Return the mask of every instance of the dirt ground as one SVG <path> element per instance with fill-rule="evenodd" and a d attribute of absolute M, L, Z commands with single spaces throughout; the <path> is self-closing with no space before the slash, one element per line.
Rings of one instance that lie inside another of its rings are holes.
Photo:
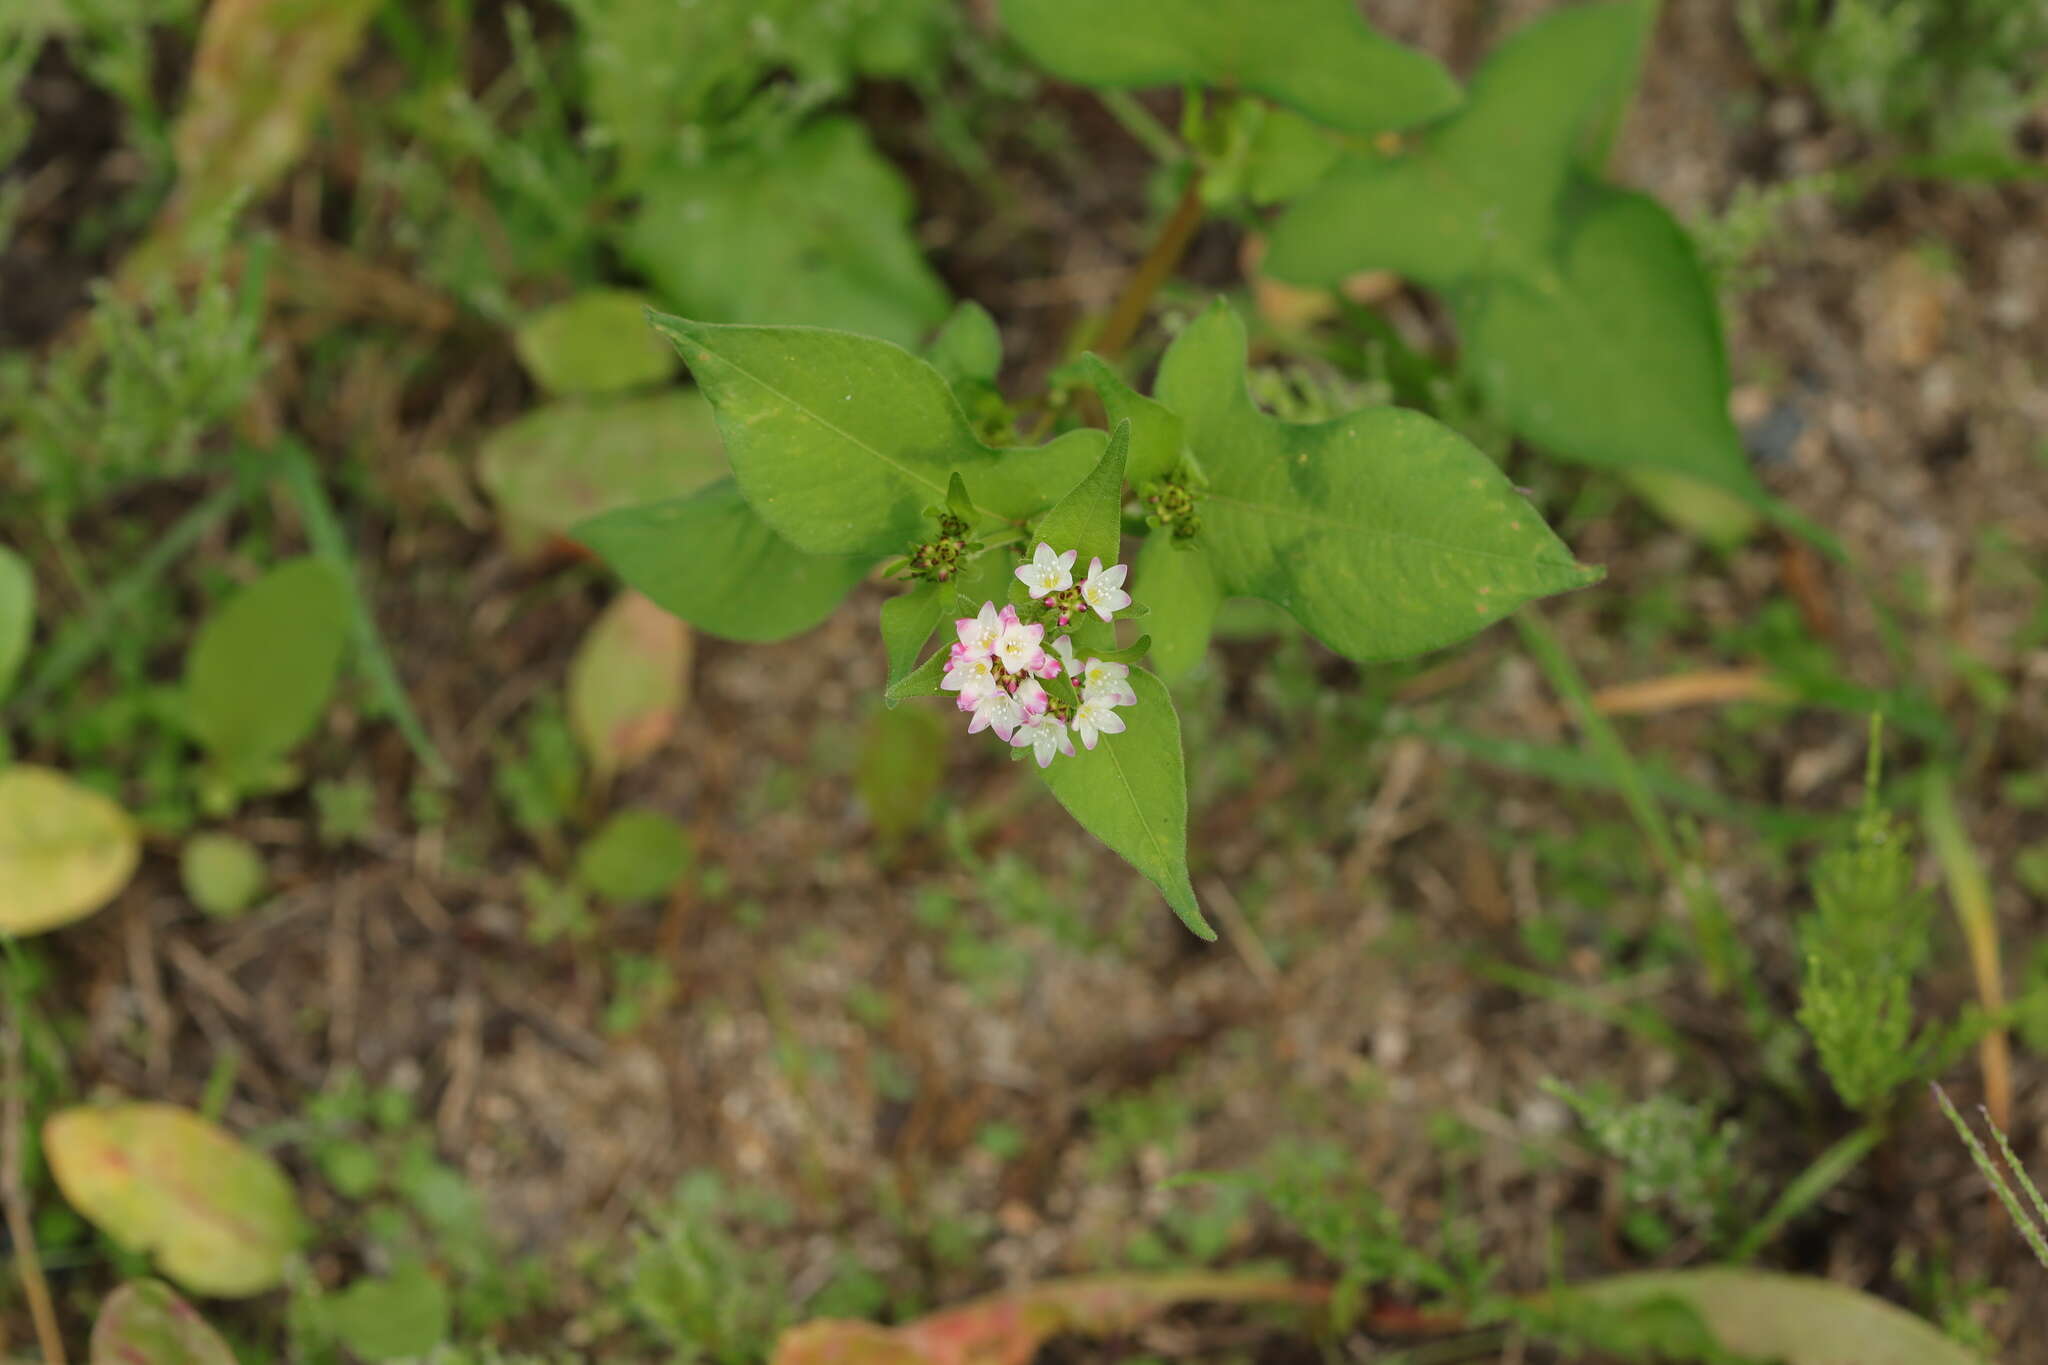
<path fill-rule="evenodd" d="M 247 1130 L 285 1119 L 341 1067 L 407 1088 L 518 1245 L 559 1249 L 618 1237 L 639 1204 L 699 1167 L 786 1197 L 798 1212 L 781 1245 L 802 1287 L 845 1250 L 936 1304 L 1024 1279 L 1114 1265 L 1129 1233 L 1189 1199 L 1165 1175 L 1245 1164 L 1287 1134 L 1339 1142 L 1418 1236 L 1470 1216 L 1514 1287 L 1621 1267 L 1614 1172 L 1585 1149 L 1544 1078 L 1725 1098 L 1734 1112 L 1763 1087 L 1736 1010 L 1682 970 L 1607 960 L 1616 924 L 1644 933 L 1681 909 L 1620 852 L 1604 906 L 1560 882 L 1532 850 L 1621 817 L 1619 803 L 1485 767 L 1452 747 L 1375 731 L 1358 669 L 1251 636 L 1224 645 L 1189 708 L 1195 878 L 1224 940 L 1200 945 L 1116 859 L 1091 846 L 992 748 L 954 745 L 939 825 L 881 850 L 851 783 L 863 723 L 883 673 L 872 586 L 813 635 L 768 648 L 699 640 L 691 708 L 672 747 L 613 794 L 685 821 L 726 884 L 607 924 L 607 946 L 659 955 L 677 977 L 676 998 L 623 1039 L 601 1029 L 606 986 L 595 956 L 528 944 L 514 868 L 528 853 L 489 811 L 491 744 L 563 670 L 603 591 L 508 559 L 482 520 L 417 509 L 448 486 L 480 424 L 513 411 L 521 390 L 502 342 L 438 382 L 458 411 L 371 381 L 327 449 L 369 448 L 397 492 L 356 524 L 379 580 L 379 617 L 429 729 L 460 772 L 452 825 L 418 834 L 403 814 L 412 761 L 388 726 L 343 718 L 321 744 L 376 782 L 385 830 L 372 849 L 322 849 L 302 799 L 270 802 L 238 826 L 269 852 L 284 893 L 255 919 L 219 924 L 187 908 L 164 853 L 111 911 L 66 936 L 57 951 L 90 1028 L 73 1059 L 84 1086 L 197 1103 L 222 1048 L 244 1053 L 226 1121 Z M 1984 734 L 1992 774 L 2038 769 L 2048 745 L 2048 656 L 2012 648 L 2028 599 L 1988 571 L 1987 535 L 2047 557 L 2048 187 L 1892 183 L 1853 204 L 1799 199 L 1763 258 L 1770 280 L 1731 305 L 1737 407 L 1775 492 L 1840 535 L 1889 587 L 1909 583 L 1941 626 L 1906 641 L 1918 671 L 1960 718 L 1975 714 L 1953 650 L 1973 652 L 2014 695 Z M 1594 686 L 1755 661 L 1720 652 L 1716 639 L 1789 598 L 1821 625 L 1857 680 L 1884 685 L 1892 674 L 1856 586 L 1767 537 L 1719 557 L 1624 504 L 1571 523 L 1577 556 L 1608 566 L 1607 583 L 1543 609 Z M 1093 179 L 1075 182 L 1020 141 L 1001 154 L 1016 216 L 983 222 L 974 191 L 922 156 L 914 127 L 880 136 L 919 175 L 924 234 L 949 280 L 996 311 L 1020 375 L 1046 363 L 1081 312 L 1103 306 L 1142 246 L 1142 155 L 1105 119 Z M 1855 164 L 1869 148 L 1754 69 L 1723 0 L 1668 3 L 1617 171 L 1691 221 L 1724 208 L 1738 186 Z M 2011 1361 L 2048 1359 L 2048 1295 L 1939 1113 L 1916 1106 L 1893 1143 L 1768 1249 L 1762 1261 L 1910 1298 L 1896 1260 L 1907 1249 L 2012 1291 L 1990 1320 Z M 1855 800 L 1863 721 L 1818 710 L 1745 726 L 1697 708 L 1624 721 L 1631 746 L 1736 799 L 1831 813 Z M 1504 738 L 1566 739 L 1570 723 L 1508 629 L 1498 628 L 1411 687 L 1411 712 Z M 1707 822 L 1717 881 L 1778 1002 L 1793 998 L 1800 866 L 1757 854 L 1739 824 Z M 1657 1048 L 1578 1003 L 1514 991 L 1473 963 L 1522 960 L 1521 929 L 1546 912 L 1577 924 L 1567 973 L 1606 1006 L 1653 1005 L 1681 1039 Z M 2014 849 L 2048 835 L 2042 814 L 2001 808 L 1991 780 L 1964 791 L 1965 817 L 1991 868 L 2010 976 L 2048 917 L 2003 871 Z M 1467 73 L 1498 35 L 1549 4 L 1384 0 L 1374 17 Z M 1763 1176 L 1780 1184 L 1854 1121 L 1823 1101 L 1758 1108 Z M 2048 1066 L 2018 1054 L 2013 1141 L 2048 1170 Z M 1104 1158 L 1102 1102 L 1142 1092 L 1168 1111 L 1164 1135 Z M 889 1211 L 899 1195 L 917 1224 L 972 1227 L 974 1256 L 935 1260 Z M 1951 1011 L 1972 998 L 1965 960 L 1945 918 L 1930 1004 Z M 1208 228 L 1187 269 L 1202 284 L 1229 284 L 1236 230 Z M 1247 1219 L 1230 1253 L 1315 1258 Z M 1647 635 L 1628 603 L 1654 590 L 1674 627 Z M 1139 1344 L 1161 1354 L 1202 1342 L 1182 1320 Z M 995 1123 L 1022 1136 L 1001 1155 L 979 1138 Z M 1958 1097 L 1977 1098 L 1969 1064 L 1950 1077 Z"/>

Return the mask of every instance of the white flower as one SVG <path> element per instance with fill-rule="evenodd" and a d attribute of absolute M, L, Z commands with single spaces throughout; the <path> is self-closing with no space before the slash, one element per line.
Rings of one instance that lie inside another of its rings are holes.
<path fill-rule="evenodd" d="M 973 708 L 973 717 L 969 727 L 969 734 L 992 728 L 998 736 L 1006 742 L 1013 742 L 1013 735 L 1025 719 L 1024 708 L 1008 693 L 996 688 L 979 700 Z"/>
<path fill-rule="evenodd" d="M 1072 757 L 1075 751 L 1065 723 L 1046 713 L 1031 720 L 1017 729 L 1009 742 L 1018 747 L 1030 747 L 1040 768 L 1048 767 L 1056 753 Z"/>
<path fill-rule="evenodd" d="M 1070 588 L 1073 582 L 1071 570 L 1078 554 L 1078 550 L 1070 550 L 1062 554 L 1056 554 L 1048 543 L 1041 542 L 1037 547 L 1032 562 L 1018 567 L 1015 574 L 1034 598 L 1041 598 Z"/>
<path fill-rule="evenodd" d="M 1027 720 L 1045 713 L 1050 705 L 1050 696 L 1036 680 L 1027 677 L 1017 685 L 1013 695 Z"/>
<path fill-rule="evenodd" d="M 1128 574 L 1128 566 L 1121 564 L 1105 569 L 1099 558 L 1091 558 L 1089 574 L 1082 584 L 1082 599 L 1104 622 L 1111 621 L 1114 612 L 1130 606 L 1133 598 L 1121 588 Z"/>
<path fill-rule="evenodd" d="M 1065 673 L 1070 677 L 1077 677 L 1081 670 L 1074 654 L 1071 636 L 1061 635 L 1055 639 L 1052 645 L 1052 651 L 1057 657 Z"/>
<path fill-rule="evenodd" d="M 1126 727 L 1124 720 L 1112 709 L 1113 703 L 1106 699 L 1084 697 L 1073 716 L 1072 727 L 1086 748 L 1093 750 L 1100 735 L 1122 733 Z"/>
<path fill-rule="evenodd" d="M 969 652 L 984 655 L 993 654 L 1004 626 L 994 602 L 985 602 L 976 618 L 956 618 L 956 629 L 960 645 Z"/>
<path fill-rule="evenodd" d="M 1116 662 L 1108 662 L 1092 657 L 1085 661 L 1077 676 L 1083 699 L 1100 701 L 1113 705 L 1134 705 L 1137 699 L 1135 692 L 1129 682 L 1129 665 Z"/>
<path fill-rule="evenodd" d="M 1004 668 L 1014 673 L 1028 671 L 1037 667 L 1042 654 L 1041 644 L 1045 628 L 1042 624 L 1025 624 L 1021 622 L 1014 607 L 1005 605 L 1000 614 L 1002 628 L 994 649 L 995 654 Z"/>
<path fill-rule="evenodd" d="M 991 660 L 986 654 L 960 653 L 961 647 L 956 647 L 955 655 L 944 672 L 941 683 L 942 690 L 962 692 L 964 701 L 970 696 L 979 697 L 998 688 L 998 683 Z"/>

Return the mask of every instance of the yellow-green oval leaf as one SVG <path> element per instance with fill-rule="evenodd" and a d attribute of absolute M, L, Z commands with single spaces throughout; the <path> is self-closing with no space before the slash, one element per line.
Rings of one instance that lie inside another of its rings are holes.
<path fill-rule="evenodd" d="M 282 563 L 232 596 L 201 628 L 186 659 L 185 694 L 188 726 L 221 774 L 236 782 L 257 777 L 306 738 L 320 720 L 335 682 L 350 621 L 347 589 L 336 570 L 323 560 L 304 557 Z"/>
<path fill-rule="evenodd" d="M 613 602 L 588 631 L 569 667 L 567 698 L 571 727 L 599 778 L 607 778 L 636 764 L 655 753 L 673 733 L 685 701 L 693 641 L 689 625 L 640 594 L 629 590 Z"/>
<path fill-rule="evenodd" d="M 523 366 L 544 390 L 557 395 L 612 393 L 662 383 L 673 376 L 679 363 L 672 349 L 656 335 L 646 321 L 646 299 L 631 291 L 612 289 L 589 289 L 545 308 L 525 319 L 514 332 L 514 345 Z"/>
<path fill-rule="evenodd" d="M 130 818 L 116 803 L 51 769 L 18 764 L 0 771 L 0 933 L 19 935 L 39 933 L 70 923 L 100 908 L 126 885 L 139 862 L 140 839 Z"/>
<path fill-rule="evenodd" d="M 152 1255 L 162 1273 L 193 1293 L 228 1298 L 253 1296 L 281 1284 L 287 1260 L 303 1240 L 304 1226 L 291 1185 L 277 1165 L 194 1112 L 167 1103 L 139 1102 L 67 1108 L 52 1116 L 43 1127 L 44 1148 L 58 1185 L 74 1208 L 124 1247 Z"/>

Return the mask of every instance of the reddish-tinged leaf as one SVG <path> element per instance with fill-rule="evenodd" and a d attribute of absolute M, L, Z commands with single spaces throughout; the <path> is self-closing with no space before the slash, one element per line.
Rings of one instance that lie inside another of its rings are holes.
<path fill-rule="evenodd" d="M 1064 1332 L 1101 1336 L 1132 1331 L 1176 1304 L 1187 1301 L 1274 1302 L 1319 1306 L 1327 1300 L 1326 1288 L 1293 1281 L 1222 1274 L 1196 1273 L 1091 1277 L 1049 1283 L 1013 1293 L 990 1296 L 890 1329 L 863 1322 L 823 1319 L 792 1328 L 779 1338 L 771 1365 L 1027 1365 L 1043 1341 Z"/>
<path fill-rule="evenodd" d="M 235 1365 L 235 1355 L 203 1318 L 167 1286 L 155 1280 L 141 1280 L 119 1286 L 104 1302 L 93 1327 L 89 1348 L 90 1365 Z"/>
<path fill-rule="evenodd" d="M 586 634 L 569 669 L 568 706 L 572 729 L 600 778 L 609 777 L 651 756 L 671 737 L 686 699 L 688 667 L 694 651 L 690 626 L 630 589 L 611 604 Z"/>

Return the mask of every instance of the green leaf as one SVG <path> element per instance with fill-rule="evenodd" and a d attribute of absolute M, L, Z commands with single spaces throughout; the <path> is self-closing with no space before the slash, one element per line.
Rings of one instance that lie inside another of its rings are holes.
<path fill-rule="evenodd" d="M 925 351 L 925 358 L 950 385 L 957 387 L 965 381 L 994 384 L 1002 362 L 1002 345 L 997 325 L 987 310 L 974 300 L 963 300 L 955 308 Z"/>
<path fill-rule="evenodd" d="M 1493 407 L 1533 444 L 1587 463 L 1615 468 L 1669 471 L 1739 494 L 1755 491 L 1747 459 L 1727 406 L 1728 376 L 1714 298 L 1687 234 L 1657 203 L 1643 196 L 1605 189 L 1589 193 L 1571 223 L 1559 270 L 1476 286 L 1457 308 L 1466 344 L 1465 363 Z"/>
<path fill-rule="evenodd" d="M 354 1355 L 370 1362 L 426 1356 L 449 1337 L 453 1315 L 451 1297 L 440 1279 L 419 1262 L 408 1262 L 386 1277 L 358 1280 L 336 1294 L 314 1301 L 317 1317 L 328 1332 Z"/>
<path fill-rule="evenodd" d="M 1001 10 L 1007 28 L 1032 59 L 1067 80 L 1103 87 L 1126 88 L 1189 83 L 1254 91 L 1332 127 L 1364 133 L 1409 126 L 1440 114 L 1458 103 L 1457 86 L 1433 59 L 1381 37 L 1363 22 L 1351 0 L 1005 0 Z"/>
<path fill-rule="evenodd" d="M 1170 529 L 1159 529 L 1147 538 L 1135 566 L 1134 590 L 1141 592 L 1152 613 L 1149 624 L 1153 639 L 1151 655 L 1155 670 L 1169 684 L 1188 676 L 1205 656 L 1222 596 L 1212 564 L 1200 544 L 1176 544 Z"/>
<path fill-rule="evenodd" d="M 646 322 L 647 300 L 637 292 L 615 289 L 589 289 L 543 309 L 525 319 L 514 332 L 514 346 L 522 364 L 541 389 L 556 395 L 601 395 L 664 383 L 674 375 L 677 361 L 672 349 L 662 343 Z"/>
<path fill-rule="evenodd" d="M 1096 467 L 1034 526 L 1035 543 L 1050 543 L 1057 552 L 1076 551 L 1075 574 L 1077 581 L 1095 558 L 1110 566 L 1119 561 L 1125 466 L 1131 443 L 1131 423 L 1120 421 Z"/>
<path fill-rule="evenodd" d="M 201 1316 L 160 1281 L 142 1280 L 121 1285 L 104 1301 L 95 1320 L 89 1344 L 89 1365 L 237 1365 L 233 1352 Z"/>
<path fill-rule="evenodd" d="M 694 849 L 686 832 L 670 817 L 650 809 L 628 809 L 615 814 L 577 851 L 576 876 L 578 883 L 604 900 L 621 903 L 656 900 L 664 896 L 687 874 L 696 859 Z"/>
<path fill-rule="evenodd" d="M 0 768 L 0 934 L 24 936 L 63 926 L 97 910 L 127 885 L 140 859 L 140 838 L 132 821 L 116 803 L 53 770 L 23 763 Z"/>
<path fill-rule="evenodd" d="M 952 473 L 965 473 L 980 507 L 995 516 L 1018 520 L 1042 510 L 1054 493 L 1080 479 L 1100 456 L 1103 432 L 1076 430 L 1037 450 L 997 450 L 976 439 L 949 387 L 932 366 L 885 340 L 816 328 L 720 326 L 663 316 L 656 323 L 675 343 L 715 408 L 738 485 L 760 517 L 797 547 L 819 554 L 890 554 L 927 536 L 926 506 L 944 505 Z"/>
<path fill-rule="evenodd" d="M 159 1102 L 70 1107 L 51 1116 L 43 1126 L 43 1145 L 58 1186 L 75 1209 L 127 1249 L 152 1255 L 162 1273 L 189 1291 L 213 1297 L 238 1298 L 260 1294 L 282 1282 L 286 1265 L 304 1239 L 306 1228 L 289 1181 L 271 1158 L 247 1147 L 213 1123 L 188 1110 Z"/>
<path fill-rule="evenodd" d="M 5 700 L 26 655 L 33 631 L 35 611 L 34 581 L 29 565 L 20 556 L 5 546 L 0 546 L 0 700 Z"/>
<path fill-rule="evenodd" d="M 1341 655 L 1364 661 L 1403 658 L 1454 643 L 1533 599 L 1597 582 L 1599 571 L 1579 564 L 1493 463 L 1454 431 L 1417 412 L 1389 407 L 1366 409 L 1329 422 L 1303 425 L 1280 422 L 1257 410 L 1246 387 L 1244 324 L 1221 303 L 1180 333 L 1161 364 L 1156 395 L 1187 422 L 1188 439 L 1208 479 L 1201 498 L 1202 542 L 1223 592 L 1264 597 L 1288 609 L 1301 624 Z"/>
<path fill-rule="evenodd" d="M 479 478 L 499 508 L 507 541 L 516 552 L 528 552 L 554 536 L 567 535 L 574 524 L 608 511 L 693 493 L 729 473 L 711 406 L 701 393 L 685 390 L 638 398 L 564 401 L 541 407 L 491 432 L 478 456 Z"/>
<path fill-rule="evenodd" d="M 1753 504 L 1763 499 L 1725 406 L 1728 380 L 1715 296 L 1684 232 L 1656 203 L 1591 181 L 1635 81 L 1655 5 L 1646 0 L 1574 6 L 1524 30 L 1498 51 L 1475 80 L 1468 105 L 1400 155 L 1355 156 L 1297 201 L 1275 229 L 1264 267 L 1276 277 L 1321 286 L 1370 268 L 1391 269 L 1446 293 L 1466 346 L 1464 363 L 1489 403 L 1522 434 L 1560 456 L 1617 469 L 1664 471 L 1713 486 Z"/>
<path fill-rule="evenodd" d="M 1082 357 L 1083 372 L 1098 395 L 1112 424 L 1129 421 L 1132 431 L 1127 476 L 1130 483 L 1139 488 L 1174 471 L 1182 462 L 1185 449 L 1185 424 L 1179 416 L 1157 402 L 1134 391 L 1108 362 L 1091 352 Z"/>
<path fill-rule="evenodd" d="M 1073 757 L 1059 756 L 1040 774 L 1067 811 L 1088 831 L 1157 885 L 1177 915 L 1198 936 L 1212 941 L 1216 936 L 1200 912 L 1187 870 L 1187 794 L 1178 718 L 1166 687 L 1152 674 L 1135 668 L 1129 673 L 1137 704 L 1118 710 L 1127 727 L 1122 733 L 1102 736 L 1093 750 L 1077 748 Z"/>
<path fill-rule="evenodd" d="M 585 635 L 571 661 L 567 681 L 567 706 L 570 725 L 597 778 L 602 782 L 652 756 L 672 737 L 684 704 L 693 645 L 688 625 L 645 596 L 629 589 L 608 606 Z"/>
<path fill-rule="evenodd" d="M 266 887 L 267 875 L 261 855 L 247 839 L 220 831 L 196 834 L 186 841 L 180 857 L 180 881 L 189 899 L 206 914 L 218 917 L 231 917 L 241 914 L 258 900 Z"/>
<path fill-rule="evenodd" d="M 887 656 L 887 683 L 894 686 L 913 670 L 924 647 L 944 619 L 952 597 L 951 585 L 927 582 L 907 593 L 889 599 L 880 607 L 881 631 Z"/>
<path fill-rule="evenodd" d="M 946 695 L 941 685 L 950 651 L 942 649 L 934 652 L 918 667 L 900 680 L 887 686 L 884 694 L 886 706 L 892 708 L 906 700 L 924 697 Z"/>
<path fill-rule="evenodd" d="M 1927 1322 L 1877 1298 L 1828 1281 L 1767 1272 L 1719 1268 L 1624 1275 L 1571 1287 L 1564 1299 L 1606 1309 L 1640 1309 L 1661 1301 L 1676 1301 L 1697 1313 L 1725 1349 L 1749 1358 L 1783 1361 L 1785 1365 L 1982 1365 L 1978 1358 Z"/>
<path fill-rule="evenodd" d="M 926 263 L 910 229 L 912 193 L 900 173 L 872 147 L 863 125 L 849 117 L 816 120 L 784 143 L 724 152 L 694 165 L 676 158 L 650 178 L 641 207 L 624 234 L 625 250 L 669 307 L 693 317 L 721 322 L 799 324 L 848 329 L 912 346 L 945 316 L 949 302 L 945 288 Z"/>
<path fill-rule="evenodd" d="M 574 536 L 603 559 L 630 586 L 666 610 L 712 635 L 739 641 L 768 642 L 800 634 L 821 622 L 869 572 L 873 556 L 821 556 L 802 553 L 774 533 L 753 511 L 730 480 L 721 480 L 693 496 L 610 512 L 574 527 Z"/>
<path fill-rule="evenodd" d="M 306 739 L 321 718 L 333 688 L 349 624 L 347 589 L 329 564 L 310 557 L 285 562 L 237 592 L 201 627 L 186 658 L 184 687 L 187 726 L 223 776 L 238 784 L 257 777 Z"/>
<path fill-rule="evenodd" d="M 1269 206 L 1295 198 L 1317 183 L 1341 159 L 1341 148 L 1332 135 L 1309 121 L 1285 109 L 1269 108 L 1256 126 L 1246 155 L 1245 192 L 1254 205 Z"/>

